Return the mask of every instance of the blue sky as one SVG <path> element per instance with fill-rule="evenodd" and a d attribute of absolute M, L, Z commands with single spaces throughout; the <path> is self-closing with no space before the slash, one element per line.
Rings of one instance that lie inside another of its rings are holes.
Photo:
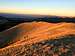
<path fill-rule="evenodd" d="M 0 0 L 0 8 L 44 8 L 53 9 L 51 8 L 55 9 L 59 8 L 66 9 L 75 9 L 75 0 Z"/>
<path fill-rule="evenodd" d="M 9 8 L 10 9 L 11 8 L 16 9 L 14 8 L 21 9 L 42 9 L 55 10 L 61 10 L 62 11 L 63 10 L 67 11 L 67 10 L 71 12 L 72 15 L 72 11 L 74 15 L 75 9 L 75 0 L 0 0 L 0 9 L 7 8 L 5 9 Z M 65 11 L 63 11 L 63 12 L 64 12 Z"/>

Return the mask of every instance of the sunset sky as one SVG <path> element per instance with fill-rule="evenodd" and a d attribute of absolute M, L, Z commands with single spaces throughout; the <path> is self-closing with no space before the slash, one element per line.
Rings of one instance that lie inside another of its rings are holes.
<path fill-rule="evenodd" d="M 0 0 L 0 13 L 13 13 L 26 14 L 38 14 L 49 15 L 53 15 L 66 16 L 75 16 L 75 0 Z"/>

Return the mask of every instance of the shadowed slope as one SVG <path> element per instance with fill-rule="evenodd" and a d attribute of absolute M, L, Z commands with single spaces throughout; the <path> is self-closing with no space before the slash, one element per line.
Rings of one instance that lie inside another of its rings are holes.
<path fill-rule="evenodd" d="M 4 55 L 8 53 L 10 54 L 9 56 L 12 54 L 9 53 L 13 51 L 12 50 L 16 51 L 17 50 L 20 49 L 17 47 L 23 46 L 20 48 L 24 48 L 25 44 L 26 46 L 29 45 L 30 45 L 38 43 L 42 41 L 45 41 L 49 39 L 50 40 L 54 39 L 58 39 L 63 38 L 59 36 L 63 36 L 71 34 L 75 34 L 75 24 L 73 23 L 55 23 L 57 24 L 53 23 L 41 22 L 33 22 L 31 23 L 23 23 L 9 29 L 4 31 L 1 33 L 0 34 L 0 48 L 1 46 L 0 53 L 2 55 Z M 13 54 L 13 56 L 15 55 L 17 54 Z M 16 50 L 13 50 L 15 49 L 16 47 Z"/>
<path fill-rule="evenodd" d="M 6 30 L 1 33 L 0 34 L 0 41 L 1 39 L 0 43 L 0 47 L 2 47 L 6 46 L 11 43 L 18 41 L 22 39 L 22 40 L 30 34 L 30 32 L 34 30 L 34 31 L 41 28 L 41 29 L 44 28 L 55 26 L 57 24 L 47 23 L 45 22 L 41 23 L 43 22 L 39 22 L 35 23 L 37 22 L 34 22 L 30 23 L 23 23 L 18 25 Z M 2 44 L 4 45 L 1 45 Z"/>

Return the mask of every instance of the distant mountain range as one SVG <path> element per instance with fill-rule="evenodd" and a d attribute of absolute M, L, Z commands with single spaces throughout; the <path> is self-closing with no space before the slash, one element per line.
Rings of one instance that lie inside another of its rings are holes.
<path fill-rule="evenodd" d="M 26 15 L 22 14 L 16 14 L 4 13 L 0 13 L 0 20 L 5 20 L 3 19 L 7 20 L 11 20 L 12 22 L 12 20 L 17 21 L 23 21 L 27 22 L 34 21 L 43 21 L 56 23 L 57 21 L 57 23 L 60 22 L 75 22 L 75 17 L 66 17 L 62 16 L 64 17 L 59 16 L 55 16 L 43 15 L 32 15 L 24 14 Z"/>
<path fill-rule="evenodd" d="M 8 18 L 9 20 L 25 20 L 25 19 L 32 19 L 33 18 L 33 19 L 36 19 L 36 18 L 42 18 L 43 17 L 44 18 L 44 17 L 49 17 L 45 15 L 31 15 L 31 14 L 10 14 L 10 13 L 0 13 L 0 16 L 5 17 L 5 18 Z M 10 18 L 10 19 L 9 19 Z"/>

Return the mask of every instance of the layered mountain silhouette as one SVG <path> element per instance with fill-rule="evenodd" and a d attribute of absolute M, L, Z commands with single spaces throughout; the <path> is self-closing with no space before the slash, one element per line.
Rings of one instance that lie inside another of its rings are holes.
<path fill-rule="evenodd" d="M 34 21 L 43 21 L 56 23 L 61 22 L 75 22 L 75 17 L 71 17 L 63 16 L 54 16 L 50 15 L 52 16 L 48 15 L 38 15 L 26 14 L 14 14 L 4 13 L 0 13 L 0 21 L 3 17 L 3 19 L 11 21 L 11 20 L 14 21 L 23 21 L 27 22 Z"/>
<path fill-rule="evenodd" d="M 56 23 L 40 22 L 29 22 L 31 23 L 27 22 L 29 23 L 21 23 L 15 26 L 1 32 L 0 35 L 0 56 L 8 56 L 6 55 L 11 56 L 38 56 L 36 55 L 41 56 L 49 56 L 58 55 L 62 56 L 62 55 L 66 56 L 70 55 L 71 56 L 75 55 L 74 53 L 75 49 L 74 51 L 75 43 L 75 23 L 65 23 L 67 22 L 60 23 Z"/>

